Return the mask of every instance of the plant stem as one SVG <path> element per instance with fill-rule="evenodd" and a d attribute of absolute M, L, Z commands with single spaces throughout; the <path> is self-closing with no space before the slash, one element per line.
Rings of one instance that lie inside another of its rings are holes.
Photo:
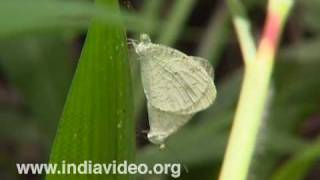
<path fill-rule="evenodd" d="M 246 13 L 246 10 L 244 6 L 240 1 L 241 0 L 227 0 L 227 3 L 232 16 L 233 23 L 235 27 L 236 32 L 240 42 L 240 46 L 243 56 L 244 62 L 246 63 L 251 62 L 254 60 L 256 52 L 256 48 L 255 44 L 254 39 L 251 32 L 251 25 Z"/>
<path fill-rule="evenodd" d="M 222 169 L 220 176 L 220 180 L 243 180 L 247 179 L 250 164 L 253 154 L 259 129 L 261 125 L 263 117 L 263 113 L 266 101 L 276 52 L 281 33 L 286 20 L 293 3 L 293 0 L 270 0 L 269 3 L 266 22 L 255 60 L 251 62 L 251 60 L 245 64 L 245 71 L 243 84 L 237 109 L 230 137 Z"/>

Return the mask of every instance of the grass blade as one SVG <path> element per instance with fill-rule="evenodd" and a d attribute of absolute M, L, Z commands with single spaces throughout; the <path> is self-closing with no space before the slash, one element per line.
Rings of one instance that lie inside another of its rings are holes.
<path fill-rule="evenodd" d="M 305 179 L 308 172 L 315 163 L 319 160 L 320 156 L 320 144 L 318 139 L 314 144 L 309 145 L 308 147 L 303 150 L 298 152 L 294 158 L 290 160 L 283 166 L 279 169 L 272 179 L 275 180 L 284 180 L 288 179 L 295 180 L 300 180 Z"/>
<path fill-rule="evenodd" d="M 172 45 L 177 41 L 178 37 L 179 34 L 192 10 L 193 6 L 196 2 L 195 0 L 179 0 L 174 3 L 174 4 L 171 11 L 167 21 L 163 26 L 162 32 L 163 32 L 160 36 L 157 42 L 167 45 L 171 46 Z"/>
<path fill-rule="evenodd" d="M 0 38 L 36 30 L 43 29 L 50 31 L 62 28 L 86 28 L 90 23 L 91 18 L 94 17 L 98 18 L 106 24 L 116 24 L 119 20 L 124 19 L 128 29 L 135 31 L 148 31 L 147 27 L 153 27 L 154 22 L 146 21 L 136 15 L 123 10 L 123 14 L 121 16 L 110 7 L 105 7 L 103 8 L 98 5 L 96 6 L 92 3 L 87 2 L 67 1 L 34 0 L 27 1 L 19 0 L 4 0 L 0 2 Z"/>
<path fill-rule="evenodd" d="M 128 67 L 125 33 L 123 28 L 120 23 L 116 26 L 105 25 L 100 21 L 94 20 L 89 29 L 86 40 L 65 106 L 60 122 L 51 154 L 50 162 L 60 163 L 63 159 L 68 163 L 81 163 L 85 160 L 92 160 L 93 163 L 110 163 L 114 160 L 121 162 L 124 160 L 132 161 L 134 156 L 134 122 L 132 118 L 132 105 L 129 66 Z M 48 175 L 46 180 L 61 179 L 101 179 L 130 179 L 129 175 L 105 175 L 101 176 L 87 175 Z M 98 0 L 95 2 L 99 5 L 111 7 L 119 13 L 118 1 L 114 0 Z"/>

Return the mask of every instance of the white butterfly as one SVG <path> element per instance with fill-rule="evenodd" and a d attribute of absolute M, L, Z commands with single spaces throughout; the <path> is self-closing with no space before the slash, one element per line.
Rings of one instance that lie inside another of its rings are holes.
<path fill-rule="evenodd" d="M 132 42 L 134 49 L 138 56 L 140 61 L 142 81 L 145 93 L 148 103 L 148 112 L 150 128 L 148 135 L 148 139 L 153 143 L 163 145 L 164 140 L 170 135 L 178 130 L 182 126 L 188 122 L 194 114 L 209 107 L 215 99 L 216 95 L 216 89 L 213 80 L 213 71 L 212 67 L 207 60 L 199 57 L 188 56 L 185 54 L 179 51 L 163 45 L 153 44 L 147 34 L 140 34 L 140 43 Z"/>

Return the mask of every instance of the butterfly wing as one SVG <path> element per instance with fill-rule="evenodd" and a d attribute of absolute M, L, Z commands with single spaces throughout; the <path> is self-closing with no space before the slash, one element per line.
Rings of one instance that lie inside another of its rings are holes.
<path fill-rule="evenodd" d="M 212 67 L 210 63 L 205 59 L 200 57 L 190 56 L 189 57 L 205 69 L 209 76 L 211 81 L 208 82 L 208 86 L 202 98 L 198 99 L 200 100 L 198 101 L 188 108 L 184 110 L 183 109 L 180 113 L 184 114 L 188 114 L 197 112 L 207 108 L 208 106 L 212 104 L 216 97 L 216 89 L 213 80 L 214 72 Z"/>
<path fill-rule="evenodd" d="M 210 64 L 208 60 L 200 57 L 193 56 L 189 56 L 193 61 L 197 63 L 204 68 L 210 77 L 212 77 L 213 80 L 214 72 L 214 71 L 211 64 Z"/>
<path fill-rule="evenodd" d="M 149 121 L 150 131 L 148 132 L 148 136 L 149 140 L 155 144 L 162 144 L 165 139 L 169 136 L 175 132 L 181 127 L 187 123 L 191 118 L 193 114 L 184 115 L 162 111 L 154 107 L 149 103 L 148 104 L 148 111 Z"/>
<path fill-rule="evenodd" d="M 156 108 L 163 111 L 172 112 L 182 112 L 186 110 L 196 103 L 206 94 L 211 83 L 213 83 L 205 69 L 198 63 L 192 60 L 187 56 L 179 56 L 168 53 L 160 53 L 150 59 L 141 61 L 142 73 L 142 79 L 146 96 L 149 102 Z M 203 107 L 208 105 L 202 104 Z"/>

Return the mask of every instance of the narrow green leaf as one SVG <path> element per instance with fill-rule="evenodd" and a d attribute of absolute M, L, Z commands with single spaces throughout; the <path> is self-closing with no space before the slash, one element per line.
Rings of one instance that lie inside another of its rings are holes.
<path fill-rule="evenodd" d="M 131 30 L 147 30 L 144 28 L 152 27 L 153 22 L 146 21 L 131 13 L 125 12 L 121 15 L 117 13 L 110 7 L 103 8 L 98 5 L 94 6 L 94 4 L 86 2 L 66 1 L 35 0 L 30 0 L 26 1 L 22 0 L 2 0 L 0 3 L 0 37 L 5 37 L 9 35 L 13 35 L 30 31 L 41 29 L 46 29 L 52 31 L 52 29 L 63 28 L 84 28 L 89 25 L 91 17 L 99 18 L 101 21 L 107 24 L 117 24 L 121 19 L 122 16 L 127 26 Z"/>
<path fill-rule="evenodd" d="M 317 162 L 320 158 L 320 141 L 318 141 L 311 145 L 310 145 L 303 150 L 296 153 L 296 156 L 295 156 L 279 169 L 275 174 L 273 178 L 273 180 L 289 180 L 287 179 L 294 180 L 302 180 L 306 178 L 306 175 L 315 162 Z"/>
<path fill-rule="evenodd" d="M 167 22 L 163 24 L 162 29 L 160 36 L 158 42 L 167 45 L 171 46 L 172 45 L 177 41 L 179 34 L 185 23 L 193 8 L 193 5 L 197 2 L 194 0 L 176 0 L 168 18 Z"/>
<path fill-rule="evenodd" d="M 147 0 L 149 1 L 145 1 L 141 15 L 145 18 L 152 22 L 153 21 L 159 21 L 160 15 L 162 13 L 160 13 L 162 6 L 165 1 L 153 0 Z M 155 32 L 157 30 L 156 27 L 151 27 L 147 29 L 150 31 L 144 31 L 144 33 L 146 33 L 150 35 L 151 37 Z M 135 37 L 139 37 L 139 33 L 138 32 L 135 36 Z"/>
<path fill-rule="evenodd" d="M 219 59 L 221 56 L 222 52 L 226 45 L 229 37 L 231 33 L 230 29 L 231 22 L 229 19 L 225 6 L 222 6 L 213 14 L 209 21 L 209 24 L 201 40 L 197 51 L 197 55 L 199 56 L 208 59 L 215 67 L 218 63 Z"/>
<path fill-rule="evenodd" d="M 134 123 L 132 116 L 133 111 L 130 81 L 130 76 L 127 55 L 125 33 L 121 24 L 115 25 L 106 25 L 98 20 L 94 20 L 89 29 L 87 37 L 72 84 L 64 109 L 51 153 L 50 162 L 55 163 L 59 163 L 64 160 L 68 163 L 82 163 L 86 160 L 90 160 L 94 163 L 110 163 L 114 160 L 121 162 L 125 160 L 132 162 L 134 157 L 135 142 Z M 131 179 L 130 175 L 107 175 L 48 175 L 46 180 L 65 179 Z M 119 14 L 119 9 L 117 0 L 96 0 L 96 4 L 109 7 Z"/>

